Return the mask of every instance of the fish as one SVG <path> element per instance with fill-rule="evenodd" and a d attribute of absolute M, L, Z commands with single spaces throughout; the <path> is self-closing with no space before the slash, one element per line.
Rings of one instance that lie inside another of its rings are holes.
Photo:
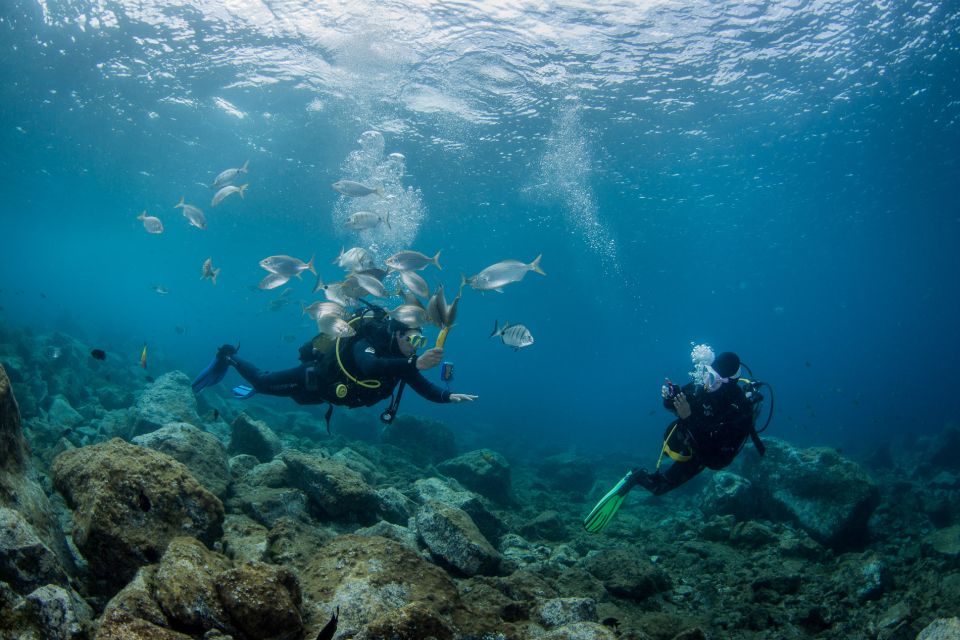
<path fill-rule="evenodd" d="M 450 327 L 454 325 L 455 323 L 459 302 L 461 298 L 463 289 L 466 283 L 466 278 L 461 275 L 461 283 L 456 297 L 452 303 L 447 309 L 443 321 L 445 326 Z"/>
<path fill-rule="evenodd" d="M 150 288 L 159 295 L 165 295 L 169 294 L 169 290 L 165 286 L 157 284 L 159 285 L 154 285 Z"/>
<path fill-rule="evenodd" d="M 497 321 L 495 321 L 494 331 L 489 335 L 492 337 L 499 336 L 504 344 L 514 348 L 515 351 L 533 344 L 534 338 L 528 329 L 523 324 L 518 324 L 510 325 L 507 321 L 500 330 L 497 327 Z"/>
<path fill-rule="evenodd" d="M 213 421 L 215 421 L 219 419 L 219 410 L 215 408 L 212 411 L 212 417 Z"/>
<path fill-rule="evenodd" d="M 140 359 L 140 364 L 141 368 L 146 369 L 147 367 L 147 345 L 148 344 L 144 343 L 143 348 L 141 352 Z"/>
<path fill-rule="evenodd" d="M 229 184 L 235 180 L 241 173 L 248 173 L 248 168 L 249 160 L 247 160 L 242 167 L 227 169 L 223 171 L 216 177 L 211 186 L 213 188 L 219 188 Z"/>
<path fill-rule="evenodd" d="M 220 268 L 213 268 L 212 263 L 212 257 L 208 257 L 204 262 L 202 268 L 202 275 L 201 279 L 211 278 L 212 284 L 216 285 L 217 276 L 220 274 Z"/>
<path fill-rule="evenodd" d="M 356 271 L 353 273 L 368 275 L 373 277 L 382 282 L 389 273 L 385 270 L 374 267 L 370 268 Z"/>
<path fill-rule="evenodd" d="M 338 606 L 335 612 L 331 617 L 327 624 L 322 628 L 317 637 L 316 640 L 332 640 L 337 630 L 340 609 Z"/>
<path fill-rule="evenodd" d="M 164 229 L 162 222 L 159 218 L 147 215 L 146 209 L 136 218 L 144 223 L 143 224 L 146 231 L 151 234 L 159 234 L 163 233 Z"/>
<path fill-rule="evenodd" d="M 422 276 L 413 271 L 400 271 L 400 276 L 401 280 L 411 292 L 422 298 L 430 298 L 429 286 Z"/>
<path fill-rule="evenodd" d="M 339 256 L 333 260 L 333 263 L 348 271 L 359 271 L 370 268 L 373 268 L 375 263 L 372 254 L 366 249 L 359 247 L 355 247 L 348 250 L 341 249 Z"/>
<path fill-rule="evenodd" d="M 384 286 L 379 280 L 369 275 L 358 273 L 354 273 L 349 278 L 356 280 L 357 284 L 366 292 L 378 298 L 387 298 L 389 295 Z"/>
<path fill-rule="evenodd" d="M 331 315 L 343 318 L 346 312 L 343 306 L 334 302 L 323 302 L 317 301 L 308 306 L 301 305 L 303 315 L 307 315 L 312 319 L 317 320 L 322 316 Z"/>
<path fill-rule="evenodd" d="M 349 229 L 354 230 L 363 230 L 375 228 L 382 223 L 390 229 L 389 217 L 389 213 L 382 216 L 372 212 L 366 211 L 359 211 L 350 215 L 344 226 Z"/>
<path fill-rule="evenodd" d="M 343 195 L 349 197 L 363 197 L 374 193 L 381 197 L 384 197 L 384 190 L 382 186 L 372 187 L 367 186 L 359 182 L 342 179 L 335 182 L 331 185 L 334 190 Z"/>
<path fill-rule="evenodd" d="M 395 270 L 402 271 L 415 271 L 420 270 L 433 263 L 438 269 L 443 270 L 438 261 L 440 251 L 437 252 L 435 256 L 431 258 L 419 252 L 411 250 L 405 250 L 397 253 L 386 259 L 385 264 Z"/>
<path fill-rule="evenodd" d="M 180 325 L 175 325 L 174 329 L 177 334 L 180 335 L 184 335 L 187 331 L 187 327 Z"/>
<path fill-rule="evenodd" d="M 392 310 L 386 310 L 389 316 L 408 327 L 413 328 L 418 328 L 430 323 L 427 313 L 422 307 L 403 304 Z"/>
<path fill-rule="evenodd" d="M 183 214 L 187 219 L 191 225 L 202 230 L 207 228 L 207 223 L 203 211 L 194 205 L 186 204 L 184 197 L 181 197 L 180 202 L 173 208 L 181 208 Z"/>
<path fill-rule="evenodd" d="M 336 338 L 353 336 L 357 333 L 352 326 L 340 317 L 333 315 L 322 315 L 317 320 L 317 328 L 319 333 L 331 336 Z"/>
<path fill-rule="evenodd" d="M 310 261 L 305 263 L 298 259 L 284 255 L 277 255 L 268 257 L 260 261 L 260 266 L 264 269 L 274 274 L 288 278 L 295 277 L 302 279 L 301 272 L 308 270 L 314 274 L 317 274 L 314 264 L 314 257 L 311 257 Z"/>
<path fill-rule="evenodd" d="M 441 328 L 444 322 L 444 316 L 440 309 L 440 305 L 439 300 L 444 294 L 443 284 L 442 283 L 437 286 L 433 296 L 429 300 L 426 309 L 426 314 L 430 323 Z"/>
<path fill-rule="evenodd" d="M 290 278 L 286 276 L 279 275 L 275 273 L 270 273 L 262 279 L 258 286 L 259 289 L 264 290 L 271 290 L 284 285 L 288 282 Z"/>
<path fill-rule="evenodd" d="M 318 276 L 316 285 L 314 286 L 313 293 L 317 293 L 322 290 L 327 300 L 341 305 L 345 307 L 353 306 L 357 304 L 357 300 L 353 297 L 348 295 L 344 292 L 343 283 L 333 283 L 325 284 L 322 279 Z"/>
<path fill-rule="evenodd" d="M 211 206 L 215 207 L 219 204 L 226 198 L 234 193 L 239 193 L 242 199 L 244 196 L 244 192 L 250 184 L 245 184 L 238 187 L 230 185 L 222 187 L 214 196 L 211 202 Z"/>
<path fill-rule="evenodd" d="M 104 350 L 97 348 L 90 350 L 91 357 L 97 360 L 101 360 L 102 361 L 106 359 L 106 353 Z"/>
<path fill-rule="evenodd" d="M 542 275 L 546 275 L 539 265 L 542 254 L 536 257 L 529 265 L 516 260 L 507 260 L 499 262 L 484 269 L 479 273 L 467 279 L 468 283 L 475 289 L 483 291 L 491 290 L 502 292 L 502 287 L 509 283 L 521 281 L 528 271 L 534 271 Z"/>

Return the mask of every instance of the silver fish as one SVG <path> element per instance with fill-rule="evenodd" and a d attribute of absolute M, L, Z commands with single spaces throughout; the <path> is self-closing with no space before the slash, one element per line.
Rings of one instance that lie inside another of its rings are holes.
<path fill-rule="evenodd" d="M 402 281 L 412 293 L 423 298 L 429 298 L 430 294 L 429 287 L 426 281 L 418 274 L 412 271 L 400 271 L 400 277 Z"/>
<path fill-rule="evenodd" d="M 155 234 L 161 234 L 164 230 L 162 222 L 159 218 L 152 216 L 148 216 L 146 210 L 145 210 L 136 218 L 142 222 L 145 229 L 148 233 Z"/>
<path fill-rule="evenodd" d="M 529 265 L 516 260 L 506 260 L 487 267 L 475 276 L 470 277 L 467 281 L 473 288 L 482 291 L 493 290 L 501 292 L 504 285 L 522 280 L 528 271 L 534 271 L 542 275 L 546 275 L 539 266 L 542 255 L 538 255 Z"/>
<path fill-rule="evenodd" d="M 382 282 L 383 282 L 388 274 L 389 273 L 379 268 L 374 267 L 356 271 L 353 273 L 369 275 L 373 277 Z"/>
<path fill-rule="evenodd" d="M 356 230 L 362 230 L 374 228 L 383 223 L 390 229 L 389 217 L 389 213 L 382 216 L 372 212 L 366 211 L 359 211 L 350 215 L 344 226 L 349 229 Z"/>
<path fill-rule="evenodd" d="M 349 337 L 355 335 L 356 331 L 352 326 L 340 317 L 333 315 L 323 315 L 318 318 L 317 323 L 318 332 L 327 335 L 334 337 Z"/>
<path fill-rule="evenodd" d="M 201 229 L 207 229 L 207 223 L 203 211 L 196 206 L 185 203 L 184 197 L 181 197 L 180 202 L 174 208 L 181 208 L 183 214 L 188 220 L 191 225 Z"/>
<path fill-rule="evenodd" d="M 511 325 L 507 322 L 498 330 L 496 320 L 494 329 L 490 337 L 500 336 L 503 343 L 511 347 L 516 351 L 521 348 L 529 346 L 534 343 L 534 338 L 528 329 L 523 324 L 517 324 Z"/>
<path fill-rule="evenodd" d="M 340 255 L 332 262 L 351 272 L 360 271 L 374 267 L 375 262 L 371 253 L 366 249 L 359 247 L 355 247 L 348 250 L 341 249 Z"/>
<path fill-rule="evenodd" d="M 355 279 L 361 288 L 366 292 L 378 298 L 387 298 L 389 296 L 383 284 L 377 279 L 369 275 L 357 273 L 351 275 L 351 278 Z"/>
<path fill-rule="evenodd" d="M 411 328 L 419 328 L 429 323 L 426 311 L 421 307 L 410 305 L 400 305 L 395 309 L 391 310 L 387 310 L 388 315 L 399 322 Z"/>
<path fill-rule="evenodd" d="M 346 307 L 354 306 L 358 303 L 357 299 L 346 294 L 343 287 L 343 283 L 333 283 L 325 284 L 319 276 L 312 293 L 317 293 L 322 290 L 327 300 Z"/>
<path fill-rule="evenodd" d="M 216 285 L 217 276 L 218 276 L 221 270 L 220 268 L 213 268 L 212 263 L 212 258 L 208 257 L 204 262 L 202 268 L 202 275 L 201 279 L 211 279 L 212 284 Z"/>
<path fill-rule="evenodd" d="M 401 271 L 412 271 L 421 270 L 430 264 L 434 264 L 439 269 L 443 270 L 438 261 L 440 251 L 437 252 L 435 256 L 431 258 L 422 253 L 411 250 L 405 250 L 397 253 L 386 259 L 385 264 L 393 269 Z"/>
<path fill-rule="evenodd" d="M 241 168 L 233 168 L 225 170 L 217 176 L 211 186 L 214 188 L 219 188 L 229 184 L 235 180 L 241 173 L 247 173 L 249 161 L 248 159 Z"/>
<path fill-rule="evenodd" d="M 301 278 L 301 272 L 308 270 L 316 275 L 316 271 L 314 265 L 314 257 L 307 263 L 295 258 L 284 255 L 277 255 L 268 257 L 260 261 L 260 266 L 264 269 L 272 273 L 289 278 L 294 277 Z"/>
<path fill-rule="evenodd" d="M 466 283 L 466 279 L 465 276 L 461 276 L 461 284 L 456 297 L 452 303 L 447 309 L 444 319 L 444 326 L 453 326 L 455 323 L 459 302 L 461 298 L 463 289 Z"/>
<path fill-rule="evenodd" d="M 437 288 L 433 296 L 429 300 L 426 309 L 426 314 L 430 323 L 441 328 L 444 322 L 444 318 L 439 309 L 438 298 L 439 296 L 443 295 L 443 287 L 442 283 Z"/>
<path fill-rule="evenodd" d="M 334 302 L 323 302 L 317 301 L 308 306 L 302 306 L 303 315 L 307 315 L 314 320 L 318 320 L 322 316 L 328 316 L 332 315 L 343 318 L 345 314 L 345 308 L 341 305 Z"/>
<path fill-rule="evenodd" d="M 349 180 L 341 179 L 331 185 L 333 189 L 345 196 L 352 197 L 363 197 L 374 193 L 382 197 L 384 196 L 384 190 L 382 186 L 372 187 L 367 186 L 359 182 Z"/>
<path fill-rule="evenodd" d="M 284 285 L 291 279 L 287 276 L 279 275 L 275 273 L 271 273 L 262 279 L 258 286 L 262 290 L 271 290 Z"/>
<path fill-rule="evenodd" d="M 214 196 L 211 203 L 211 206 L 215 207 L 227 197 L 235 193 L 239 193 L 242 199 L 244 197 L 244 193 L 249 184 L 245 184 L 238 187 L 230 185 L 222 187 Z"/>

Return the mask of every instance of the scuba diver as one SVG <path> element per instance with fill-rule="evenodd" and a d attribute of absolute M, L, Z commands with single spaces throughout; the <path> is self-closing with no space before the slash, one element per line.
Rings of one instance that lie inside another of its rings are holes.
<path fill-rule="evenodd" d="M 326 414 L 327 429 L 334 404 L 348 407 L 371 406 L 388 397 L 393 397 L 391 404 L 380 416 L 384 423 L 393 422 L 404 388 L 408 384 L 421 396 L 435 403 L 472 402 L 477 395 L 453 393 L 428 381 L 420 372 L 440 365 L 443 355 L 443 348 L 432 348 L 417 357 L 417 350 L 425 345 L 426 339 L 419 328 L 411 328 L 387 316 L 383 309 L 372 306 L 356 314 L 347 322 L 356 332 L 353 336 L 336 338 L 321 334 L 299 348 L 301 365 L 284 371 L 266 372 L 237 356 L 238 348 L 228 344 L 220 347 L 213 361 L 192 383 L 195 392 L 220 382 L 231 365 L 251 386 L 240 385 L 232 390 L 237 398 L 247 398 L 256 393 L 289 397 L 299 404 L 330 404 Z"/>
<path fill-rule="evenodd" d="M 754 426 L 764 397 L 759 393 L 759 388 L 768 384 L 740 378 L 741 360 L 734 352 L 724 352 L 715 356 L 707 345 L 698 345 L 692 352 L 695 368 L 691 375 L 694 380 L 681 388 L 667 379 L 661 389 L 664 407 L 678 417 L 667 426 L 655 471 L 635 469 L 627 473 L 614 488 L 601 499 L 583 522 L 587 532 L 599 532 L 611 521 L 625 497 L 634 486 L 640 485 L 656 496 L 663 495 L 690 480 L 706 468 L 718 470 L 730 465 L 750 437 L 759 454 L 763 455 L 765 448 L 758 435 L 769 425 L 772 409 L 764 427 L 758 431 Z M 673 462 L 664 473 L 659 469 L 665 453 Z"/>

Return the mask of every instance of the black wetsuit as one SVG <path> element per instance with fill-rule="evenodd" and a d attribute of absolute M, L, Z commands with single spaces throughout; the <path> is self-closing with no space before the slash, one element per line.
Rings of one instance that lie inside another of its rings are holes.
<path fill-rule="evenodd" d="M 635 473 L 636 483 L 642 485 L 656 495 L 661 495 L 681 485 L 701 472 L 704 468 L 721 469 L 729 465 L 735 458 L 752 432 L 754 419 L 753 406 L 740 386 L 732 381 L 722 385 L 716 392 L 708 393 L 699 385 L 690 382 L 682 390 L 690 404 L 691 414 L 687 419 L 678 419 L 669 426 L 664 436 L 670 449 L 678 453 L 691 456 L 686 461 L 675 460 L 665 472 Z M 664 399 L 664 407 L 674 414 L 673 398 Z"/>
<path fill-rule="evenodd" d="M 424 398 L 437 403 L 449 403 L 450 392 L 428 381 L 416 367 L 416 356 L 403 357 L 392 344 L 389 354 L 379 356 L 371 343 L 365 339 L 356 339 L 345 358 L 345 365 L 357 378 L 378 380 L 381 384 L 377 389 L 365 394 L 362 400 L 352 404 L 338 402 L 330 394 L 323 380 L 318 380 L 324 370 L 313 362 L 306 362 L 294 368 L 275 372 L 260 371 L 256 366 L 233 355 L 228 358 L 236 370 L 260 394 L 290 397 L 299 404 L 319 404 L 330 402 L 352 406 L 369 406 L 392 395 L 394 389 L 402 380 Z"/>

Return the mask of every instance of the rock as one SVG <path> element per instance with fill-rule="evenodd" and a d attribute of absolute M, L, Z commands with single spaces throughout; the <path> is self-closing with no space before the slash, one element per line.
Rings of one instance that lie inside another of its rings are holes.
<path fill-rule="evenodd" d="M 378 505 L 377 509 L 380 515 L 389 522 L 400 525 L 406 525 L 409 519 L 415 511 L 416 504 L 395 487 L 384 487 L 376 490 Z"/>
<path fill-rule="evenodd" d="M 352 640 L 382 640 L 388 638 L 392 640 L 419 640 L 429 638 L 433 640 L 453 640 L 458 636 L 450 625 L 434 610 L 419 603 L 414 603 L 405 605 L 378 617 L 369 623 Z"/>
<path fill-rule="evenodd" d="M 400 413 L 394 421 L 383 433 L 382 438 L 383 442 L 397 447 L 409 453 L 416 463 L 422 465 L 436 463 L 454 457 L 457 453 L 453 432 L 441 422 L 423 419 L 408 414 Z"/>
<path fill-rule="evenodd" d="M 72 572 L 74 567 L 58 517 L 37 477 L 36 471 L 31 464 L 26 441 L 23 433 L 18 405 L 9 379 L 4 368 L 0 365 L 0 507 L 7 507 L 14 510 L 28 523 L 34 534 L 49 550 L 56 554 L 63 571 Z"/>
<path fill-rule="evenodd" d="M 795 522 L 817 541 L 826 546 L 839 549 L 855 548 L 866 543 L 868 520 L 879 502 L 879 491 L 875 483 L 859 465 L 840 456 L 834 449 L 824 448 L 800 449 L 776 438 L 768 438 L 766 456 L 746 456 L 742 466 L 744 476 L 750 479 L 761 495 L 760 503 L 771 518 Z"/>
<path fill-rule="evenodd" d="M 558 627 L 576 622 L 598 622 L 596 602 L 591 598 L 566 597 L 546 600 L 540 603 L 537 613 L 540 622 L 547 627 Z"/>
<path fill-rule="evenodd" d="M 474 493 L 464 490 L 454 481 L 446 481 L 433 477 L 415 481 L 414 486 L 415 497 L 420 504 L 425 504 L 432 501 L 442 503 L 462 510 L 468 514 L 486 538 L 490 540 L 496 540 L 506 529 L 504 523 L 486 507 L 483 500 Z"/>
<path fill-rule="evenodd" d="M 253 419 L 245 413 L 240 413 L 231 424 L 232 433 L 228 450 L 229 454 L 235 456 L 241 454 L 253 455 L 261 462 L 268 462 L 281 452 L 283 447 L 280 439 L 265 422 Z"/>
<path fill-rule="evenodd" d="M 288 468 L 293 485 L 304 491 L 317 507 L 330 518 L 338 519 L 351 518 L 363 521 L 373 521 L 378 502 L 377 495 L 370 486 L 366 484 L 360 474 L 350 469 L 344 463 L 326 459 L 321 459 L 297 451 L 287 450 L 280 456 Z"/>
<path fill-rule="evenodd" d="M 382 538 L 341 535 L 313 551 L 308 566 L 300 573 L 306 611 L 318 611 L 312 626 L 321 627 L 335 608 L 340 607 L 338 637 L 353 637 L 369 624 L 375 624 L 378 619 L 393 616 L 397 610 L 412 605 L 420 605 L 434 618 L 446 621 L 450 612 L 463 608 L 457 588 L 443 570 L 421 558 L 418 554 L 400 543 Z M 418 636 L 399 636 L 406 639 Z"/>
<path fill-rule="evenodd" d="M 495 574 L 499 567 L 500 555 L 483 535 L 465 512 L 454 507 L 431 501 L 422 507 L 416 518 L 416 522 L 418 534 L 433 556 L 467 576 Z"/>
<path fill-rule="evenodd" d="M 236 514 L 228 514 L 225 518 L 223 527 L 224 531 L 222 542 L 223 552 L 232 560 L 237 563 L 267 560 L 267 541 L 268 529 L 245 516 Z"/>
<path fill-rule="evenodd" d="M 331 456 L 332 459 L 343 463 L 349 468 L 361 474 L 366 482 L 371 483 L 375 483 L 383 478 L 383 473 L 377 469 L 376 465 L 368 459 L 349 447 L 345 447 Z"/>
<path fill-rule="evenodd" d="M 47 413 L 47 420 L 50 424 L 55 425 L 61 429 L 67 429 L 82 424 L 85 420 L 83 416 L 72 407 L 65 397 L 61 395 L 55 396 Z"/>
<path fill-rule="evenodd" d="M 777 542 L 777 535 L 771 528 L 760 522 L 750 520 L 738 523 L 734 526 L 730 535 L 730 542 L 736 545 L 749 548 L 759 548 Z"/>
<path fill-rule="evenodd" d="M 575 622 L 555 629 L 543 636 L 544 640 L 617 640 L 617 635 L 609 628 L 594 622 Z"/>
<path fill-rule="evenodd" d="M 531 538 L 553 541 L 559 541 L 568 539 L 570 534 L 562 518 L 558 512 L 552 510 L 548 510 L 541 513 L 528 522 L 521 526 L 520 532 L 525 536 Z"/>
<path fill-rule="evenodd" d="M 596 468 L 593 462 L 576 455 L 565 453 L 545 458 L 539 467 L 538 477 L 552 488 L 572 493 L 584 497 L 592 488 L 596 479 Z"/>
<path fill-rule="evenodd" d="M 28 522 L 16 510 L 0 507 L 0 580 L 8 583 L 17 593 L 26 594 L 46 584 L 66 584 L 67 575 L 62 566 L 57 555 L 42 542 Z"/>
<path fill-rule="evenodd" d="M 50 584 L 35 590 L 25 597 L 16 609 L 16 613 L 21 614 L 38 633 L 40 637 L 46 640 L 82 640 L 88 637 L 93 617 L 93 612 L 89 605 L 72 589 Z"/>
<path fill-rule="evenodd" d="M 181 371 L 172 371 L 162 375 L 146 387 L 130 414 L 131 426 L 129 438 L 158 430 L 168 423 L 184 422 L 194 425 L 202 424 L 197 413 L 196 397 L 191 388 L 191 380 Z"/>
<path fill-rule="evenodd" d="M 247 454 L 237 454 L 229 459 L 228 464 L 233 482 L 241 482 L 248 473 L 259 464 L 259 460 L 254 456 Z"/>
<path fill-rule="evenodd" d="M 756 516 L 758 509 L 758 496 L 751 482 L 743 477 L 727 471 L 719 471 L 711 475 L 706 487 L 701 495 L 700 509 L 706 516 L 719 515 L 732 515 L 739 520 L 746 520 Z"/>
<path fill-rule="evenodd" d="M 960 565 L 960 525 L 950 527 L 936 530 L 927 535 L 923 540 L 922 546 L 925 554 L 946 561 L 948 565 L 953 566 Z"/>
<path fill-rule="evenodd" d="M 266 487 L 277 488 L 290 486 L 291 478 L 287 467 L 283 460 L 277 458 L 268 462 L 255 465 L 243 478 L 243 483 L 255 487 Z"/>
<path fill-rule="evenodd" d="M 133 438 L 132 443 L 165 453 L 184 464 L 201 484 L 212 493 L 222 498 L 226 495 L 231 478 L 225 449 L 217 438 L 187 423 L 181 422 L 168 424 L 156 431 Z"/>
<path fill-rule="evenodd" d="M 105 443 L 64 452 L 55 461 L 52 469 L 53 483 L 74 512 L 74 542 L 89 564 L 93 591 L 105 595 L 113 594 L 130 580 L 141 566 L 159 561 L 170 539 L 187 534 L 210 545 L 220 537 L 224 511 L 219 499 L 199 485 L 184 465 L 162 453 L 114 439 Z"/>
<path fill-rule="evenodd" d="M 228 616 L 216 593 L 216 582 L 220 574 L 230 568 L 230 563 L 226 558 L 210 551 L 194 538 L 178 537 L 170 541 L 154 575 L 154 598 L 172 626 L 178 629 L 201 633 L 211 629 L 231 629 Z"/>
<path fill-rule="evenodd" d="M 353 533 L 359 536 L 376 536 L 400 542 L 409 548 L 414 551 L 418 551 L 418 537 L 416 532 L 407 527 L 382 521 L 369 527 L 359 529 Z"/>
<path fill-rule="evenodd" d="M 239 504 L 244 512 L 254 520 L 268 528 L 272 528 L 282 518 L 292 518 L 308 524 L 312 521 L 309 511 L 307 495 L 302 490 L 289 488 L 251 487 L 241 486 L 236 489 L 239 494 L 232 499 L 231 504 Z"/>
<path fill-rule="evenodd" d="M 301 591 L 296 576 L 288 569 L 262 563 L 250 563 L 228 570 L 217 577 L 218 595 L 232 622 L 241 633 L 252 638 L 287 638 L 300 637 L 303 630 L 303 621 L 300 613 Z"/>
<path fill-rule="evenodd" d="M 602 582 L 607 590 L 613 595 L 638 601 L 642 601 L 658 593 L 671 589 L 670 581 L 664 572 L 652 564 L 647 557 L 640 552 L 631 552 L 624 549 L 613 549 L 599 552 L 588 556 L 582 563 L 585 569 Z"/>
<path fill-rule="evenodd" d="M 960 640 L 960 618 L 955 617 L 951 618 L 939 618 L 935 620 L 927 626 L 917 635 L 916 640 Z"/>
<path fill-rule="evenodd" d="M 510 465 L 502 455 L 489 449 L 481 449 L 465 453 L 455 458 L 440 463 L 437 468 L 442 473 L 456 479 L 466 487 L 498 502 L 505 503 L 510 502 L 511 476 Z"/>
<path fill-rule="evenodd" d="M 152 598 L 156 565 L 140 568 L 132 581 L 113 597 L 107 605 L 97 630 L 96 640 L 192 640 L 192 636 L 183 634 L 169 629 L 167 620 L 159 605 Z"/>

